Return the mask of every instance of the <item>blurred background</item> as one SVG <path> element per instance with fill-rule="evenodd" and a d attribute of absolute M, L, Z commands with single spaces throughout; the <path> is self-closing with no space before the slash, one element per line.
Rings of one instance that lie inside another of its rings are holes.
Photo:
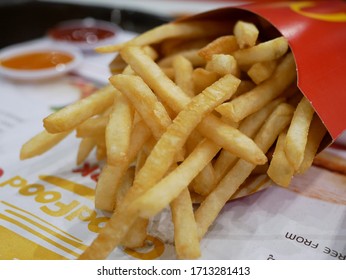
<path fill-rule="evenodd" d="M 40 37 L 46 34 L 47 30 L 56 24 L 62 21 L 72 19 L 80 19 L 88 17 L 114 22 L 120 26 L 125 30 L 140 33 L 153 27 L 179 17 L 212 9 L 225 6 L 231 6 L 245 4 L 254 1 L 242 1 L 220 0 L 215 1 L 207 0 L 189 0 L 189 1 L 177 0 L 102 0 L 0 0 L 0 26 L 2 33 L 0 40 L 0 48 L 13 44 Z"/>

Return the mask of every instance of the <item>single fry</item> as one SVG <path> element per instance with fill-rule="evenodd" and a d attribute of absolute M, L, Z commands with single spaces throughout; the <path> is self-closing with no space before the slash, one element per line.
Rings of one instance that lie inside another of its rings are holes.
<path fill-rule="evenodd" d="M 204 47 L 199 50 L 198 54 L 207 61 L 211 60 L 212 56 L 215 54 L 231 54 L 239 48 L 237 42 L 236 37 L 233 35 L 226 35 L 217 38 Z"/>
<path fill-rule="evenodd" d="M 206 88 L 218 80 L 220 77 L 217 73 L 209 71 L 208 71 L 204 68 L 198 67 L 193 70 L 192 77 L 194 88 L 194 94 L 197 94 L 201 92 Z"/>
<path fill-rule="evenodd" d="M 287 52 L 288 48 L 288 44 L 287 40 L 283 37 L 279 37 L 274 39 L 258 44 L 252 47 L 238 50 L 232 53 L 235 58 L 240 66 L 252 65 L 259 62 L 269 61 L 277 59 L 283 56 Z"/>
<path fill-rule="evenodd" d="M 212 164 L 207 164 L 194 179 L 192 183 L 193 189 L 196 193 L 203 195 L 205 195 L 209 194 L 215 185 L 216 177 L 214 169 Z"/>
<path fill-rule="evenodd" d="M 293 118 L 287 133 L 285 147 L 285 151 L 288 159 L 296 171 L 298 170 L 302 162 L 303 162 L 310 124 L 313 118 L 314 110 L 309 101 L 305 96 L 299 103 L 295 111 Z"/>
<path fill-rule="evenodd" d="M 207 62 L 205 69 L 209 71 L 214 72 L 220 75 L 221 76 L 223 76 L 227 74 L 231 74 L 235 76 L 239 77 L 240 73 L 240 70 L 234 57 L 230 55 L 220 54 L 214 54 L 211 59 L 211 60 Z"/>
<path fill-rule="evenodd" d="M 209 115 L 199 124 L 198 129 L 203 135 L 219 145 L 221 147 L 238 157 L 255 164 L 263 164 L 267 162 L 267 158 L 264 154 L 254 142 L 251 138 L 248 137 L 239 130 L 223 122 L 217 118 L 211 115 Z"/>
<path fill-rule="evenodd" d="M 283 187 L 288 187 L 295 172 L 293 167 L 288 160 L 286 156 L 285 149 L 286 133 L 284 130 L 279 136 L 275 148 L 272 159 L 269 166 L 267 173 L 270 178 L 277 184 Z"/>
<path fill-rule="evenodd" d="M 89 155 L 91 151 L 95 148 L 96 143 L 94 138 L 83 138 L 80 143 L 79 146 L 77 156 L 76 164 L 78 165 L 82 164 Z"/>
<path fill-rule="evenodd" d="M 44 126 L 48 132 L 52 133 L 56 133 L 68 131 L 73 129 L 80 124 L 89 118 L 100 113 L 104 111 L 113 104 L 114 96 L 114 88 L 110 85 L 101 89 L 100 89 L 91 95 L 72 104 L 67 106 L 62 109 L 58 111 L 53 113 L 44 119 Z"/>
<path fill-rule="evenodd" d="M 109 116 L 107 114 L 106 116 L 102 116 L 94 117 L 88 119 L 76 127 L 76 137 L 83 137 L 81 138 L 89 137 L 93 137 L 105 134 L 105 130 L 109 120 Z"/>
<path fill-rule="evenodd" d="M 317 115 L 315 114 L 312 121 L 309 129 L 307 142 L 305 150 L 303 162 L 301 164 L 299 168 L 298 173 L 302 173 L 306 172 L 313 162 L 315 157 L 319 158 L 318 154 L 316 157 L 317 152 L 323 139 L 327 132 L 327 131 L 325 127 Z"/>
<path fill-rule="evenodd" d="M 172 63 L 174 71 L 174 78 L 175 82 L 189 97 L 193 97 L 194 95 L 194 87 L 192 75 L 193 71 L 193 66 L 191 62 L 187 59 L 181 55 L 177 55 L 179 56 L 176 56 Z"/>
<path fill-rule="evenodd" d="M 258 85 L 259 84 L 269 78 L 273 73 L 276 67 L 277 63 L 277 61 L 273 60 L 271 61 L 259 62 L 252 65 L 250 69 L 247 72 L 247 73 L 254 83 Z"/>
<path fill-rule="evenodd" d="M 132 105 L 128 100 L 126 96 L 122 95 L 124 94 L 116 90 L 116 97 L 114 103 L 113 108 L 109 116 L 109 120 L 106 129 L 105 133 L 107 150 L 107 163 L 110 165 L 115 165 L 121 162 L 127 161 L 130 145 L 130 141 L 132 130 L 134 115 L 134 109 Z"/>
<path fill-rule="evenodd" d="M 234 34 L 235 36 L 240 49 L 248 48 L 249 47 L 253 47 L 256 43 L 259 33 L 259 32 L 256 26 L 252 23 L 239 20 L 235 25 L 234 28 Z"/>
<path fill-rule="evenodd" d="M 122 59 L 122 58 L 119 54 L 117 55 L 116 55 L 114 59 L 113 59 L 109 65 L 110 72 L 114 75 L 114 74 L 118 74 L 122 73 L 127 66 L 126 62 Z"/>
<path fill-rule="evenodd" d="M 174 226 L 174 239 L 176 252 L 179 259 L 196 259 L 200 257 L 201 253 L 200 245 L 199 240 L 196 223 L 194 218 L 193 207 L 189 191 L 186 187 L 175 200 L 174 199 L 171 203 L 172 218 Z"/>
<path fill-rule="evenodd" d="M 31 158 L 42 154 L 46 152 L 55 146 L 59 143 L 70 134 L 71 131 L 64 132 L 56 134 L 52 134 L 48 132 L 45 130 L 44 130 L 33 137 L 22 146 L 20 153 L 20 159 L 22 160 Z"/>
<path fill-rule="evenodd" d="M 140 46 L 149 45 L 160 42 L 166 39 L 173 38 L 190 38 L 188 39 L 213 36 L 217 36 L 229 33 L 229 23 L 220 21 L 197 21 L 195 22 L 180 22 L 164 24 L 142 34 L 138 36 L 127 42 L 116 45 L 110 46 L 104 46 L 96 48 L 96 51 L 103 53 L 120 51 L 123 48 L 130 45 Z"/>
<path fill-rule="evenodd" d="M 206 165 L 194 179 L 191 183 L 189 187 L 195 191 L 196 193 L 204 195 L 208 194 L 214 186 L 215 178 L 215 174 L 214 169 L 211 162 L 210 163 Z M 201 134 L 196 131 L 192 132 L 187 141 L 186 146 L 187 154 L 190 154 L 196 147 L 204 138 Z"/>

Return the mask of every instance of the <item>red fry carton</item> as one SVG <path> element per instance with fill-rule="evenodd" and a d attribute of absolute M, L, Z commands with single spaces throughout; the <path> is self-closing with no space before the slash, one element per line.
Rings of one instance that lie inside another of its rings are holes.
<path fill-rule="evenodd" d="M 223 8 L 196 15 L 194 19 L 224 19 L 244 20 L 248 19 L 259 23 L 262 27 L 269 23 L 271 27 L 275 27 L 274 33 L 278 32 L 287 38 L 296 61 L 298 78 L 298 86 L 302 92 L 311 102 L 315 110 L 325 125 L 334 140 L 346 129 L 346 88 L 345 84 L 346 48 L 346 1 L 300 1 L 298 2 L 278 2 L 250 4 L 235 8 L 236 7 Z M 271 33 L 266 29 L 267 34 Z"/>

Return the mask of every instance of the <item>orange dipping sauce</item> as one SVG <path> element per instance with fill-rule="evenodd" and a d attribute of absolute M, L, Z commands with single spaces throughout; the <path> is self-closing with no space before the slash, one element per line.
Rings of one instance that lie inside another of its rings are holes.
<path fill-rule="evenodd" d="M 62 52 L 56 51 L 41 51 L 39 52 L 32 52 L 11 57 L 0 61 L 0 65 L 4 67 L 16 70 L 41 70 L 45 69 L 54 68 L 64 67 L 64 65 L 70 62 L 74 59 L 71 55 Z"/>

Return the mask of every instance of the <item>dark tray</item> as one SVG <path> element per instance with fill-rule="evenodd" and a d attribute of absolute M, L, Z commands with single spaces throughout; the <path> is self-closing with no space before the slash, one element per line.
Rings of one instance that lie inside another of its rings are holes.
<path fill-rule="evenodd" d="M 49 28 L 62 21 L 73 19 L 82 19 L 88 17 L 113 22 L 119 25 L 125 30 L 141 33 L 156 26 L 172 20 L 172 18 L 141 12 L 129 10 L 91 5 L 33 1 L 4 0 L 0 0 L 0 28 L 1 32 L 0 41 L 0 48 L 13 44 L 37 38 L 44 36 Z"/>

